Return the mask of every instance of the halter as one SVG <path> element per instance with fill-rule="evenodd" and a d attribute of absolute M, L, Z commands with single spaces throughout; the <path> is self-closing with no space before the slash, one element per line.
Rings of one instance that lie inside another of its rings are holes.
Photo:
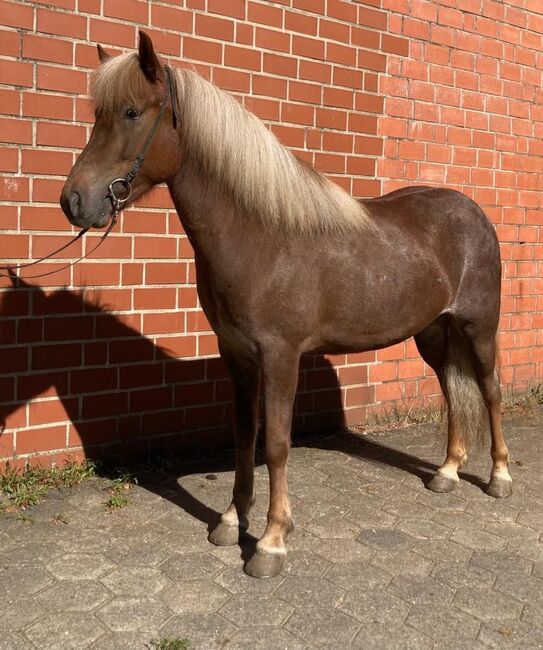
<path fill-rule="evenodd" d="M 132 184 L 142 166 L 148 149 L 156 133 L 168 104 L 171 103 L 173 118 L 173 128 L 176 129 L 179 119 L 177 104 L 174 97 L 174 85 L 171 68 L 165 65 L 163 68 L 166 75 L 166 93 L 161 103 L 159 112 L 144 142 L 140 152 L 137 156 L 126 176 L 114 179 L 109 185 L 106 197 L 110 199 L 112 204 L 111 222 L 97 244 L 88 252 L 76 260 L 52 271 L 34 275 L 26 276 L 20 279 L 38 278 L 48 276 L 71 267 L 90 256 L 103 242 L 116 224 L 118 214 L 132 195 Z M 6 273 L 0 273 L 0 277 L 8 277 L 12 279 L 14 275 L 14 270 L 31 267 L 51 258 L 67 248 L 81 238 L 91 227 L 83 229 L 68 242 L 56 250 L 41 258 L 30 262 L 13 266 L 0 266 L 0 269 L 9 271 Z M 114 188 L 119 184 L 124 191 L 124 196 L 119 196 L 119 190 Z"/>

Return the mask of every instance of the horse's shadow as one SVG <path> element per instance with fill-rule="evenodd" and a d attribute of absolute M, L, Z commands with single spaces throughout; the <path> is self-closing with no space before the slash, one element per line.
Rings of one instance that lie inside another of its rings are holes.
<path fill-rule="evenodd" d="M 220 513 L 199 500 L 179 483 L 180 477 L 196 472 L 217 473 L 234 470 L 231 427 L 232 407 L 228 376 L 220 358 L 184 360 L 144 336 L 136 329 L 83 292 L 59 289 L 49 293 L 14 276 L 11 285 L 0 297 L 0 375 L 10 379 L 14 387 L 0 401 L 0 429 L 17 422 L 17 413 L 40 396 L 58 396 L 69 421 L 69 440 L 75 449 L 82 447 L 86 457 L 107 460 L 102 466 L 109 475 L 112 464 L 126 466 L 139 457 L 185 455 L 156 481 L 152 478 L 156 473 L 145 469 L 150 463 L 140 463 L 135 466 L 145 468 L 137 475 L 140 485 L 167 498 L 212 530 L 220 520 Z M 438 466 L 350 432 L 345 427 L 341 388 L 333 365 L 323 355 L 309 355 L 302 360 L 293 427 L 298 432 L 342 432 L 333 436 L 295 437 L 295 443 L 326 449 L 339 449 L 370 463 L 397 468 L 419 477 L 426 484 Z M 40 447 L 31 437 L 40 435 L 40 428 L 18 431 L 28 449 Z M 13 359 L 26 348 L 30 364 L 13 373 Z M 246 560 L 252 555 L 255 539 L 247 535 L 241 553 Z M 480 487 L 485 487 L 475 475 L 463 474 L 463 478 Z M 198 450 L 197 455 L 186 453 L 194 443 Z M 210 395 L 215 397 L 215 404 L 205 407 Z M 160 408 L 169 396 L 170 408 Z M 264 462 L 259 450 L 256 463 Z M 39 419 L 40 415 L 37 409 L 31 417 Z"/>

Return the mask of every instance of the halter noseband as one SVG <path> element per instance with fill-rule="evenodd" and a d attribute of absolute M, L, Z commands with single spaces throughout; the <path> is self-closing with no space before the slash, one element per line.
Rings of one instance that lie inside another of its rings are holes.
<path fill-rule="evenodd" d="M 111 222 L 97 244 L 83 256 L 72 262 L 52 271 L 40 274 L 25 276 L 21 279 L 44 277 L 73 266 L 89 256 L 99 247 L 109 234 L 115 225 L 117 216 L 132 194 L 132 184 L 144 161 L 145 155 L 155 135 L 170 100 L 171 102 L 173 121 L 173 128 L 176 129 L 179 119 L 177 105 L 174 95 L 173 73 L 170 67 L 165 65 L 163 68 L 166 76 L 166 93 L 161 103 L 159 112 L 146 138 L 140 151 L 126 176 L 114 179 L 109 185 L 106 197 L 111 199 L 113 209 Z M 8 277 L 13 279 L 15 270 L 32 266 L 51 258 L 68 247 L 83 236 L 91 227 L 83 229 L 68 242 L 56 250 L 43 257 L 28 263 L 12 266 L 0 266 L 1 271 L 6 269 L 9 273 L 0 273 L 0 277 Z M 115 187 L 119 183 L 124 189 L 124 196 L 119 196 L 116 192 Z"/>

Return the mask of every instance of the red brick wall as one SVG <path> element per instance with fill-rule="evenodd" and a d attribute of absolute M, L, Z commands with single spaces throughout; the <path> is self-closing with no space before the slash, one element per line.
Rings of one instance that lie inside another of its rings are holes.
<path fill-rule="evenodd" d="M 435 182 L 459 187 L 477 199 L 498 226 L 505 262 L 502 374 L 506 386 L 521 389 L 540 378 L 538 291 L 540 287 L 539 201 L 542 127 L 541 90 L 543 16 L 536 0 L 492 2 L 477 0 L 367 0 L 359 1 L 323 0 L 180 0 L 176 3 L 133 0 L 62 0 L 30 3 L 0 1 L 0 228 L 0 257 L 11 262 L 40 256 L 67 240 L 70 231 L 57 203 L 63 181 L 89 134 L 93 116 L 86 98 L 89 71 L 96 65 L 96 41 L 115 52 L 134 47 L 139 26 L 151 33 L 158 51 L 173 64 L 191 65 L 218 85 L 230 91 L 267 122 L 282 141 L 357 196 L 370 196 L 403 184 Z M 0 278 L 0 418 L 6 425 L 0 440 L 0 458 L 49 462 L 69 454 L 142 451 L 152 445 L 175 445 L 218 440 L 229 433 L 230 391 L 214 338 L 197 304 L 192 254 L 165 189 L 161 187 L 123 215 L 114 233 L 92 258 L 70 270 L 15 286 Z M 393 405 L 409 409 L 419 398 L 437 393 L 436 383 L 409 342 L 381 352 L 303 359 L 295 425 L 306 430 L 337 419 L 336 414 L 343 406 L 347 423 L 362 422 L 369 411 Z M 64 254 L 76 257 L 95 243 L 96 234 Z"/>

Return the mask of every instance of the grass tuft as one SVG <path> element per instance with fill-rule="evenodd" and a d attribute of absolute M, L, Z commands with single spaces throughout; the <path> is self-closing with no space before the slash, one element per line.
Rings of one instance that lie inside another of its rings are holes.
<path fill-rule="evenodd" d="M 62 466 L 48 469 L 44 468 L 28 466 L 22 471 L 13 468 L 7 463 L 4 473 L 0 475 L 0 495 L 7 498 L 7 505 L 5 509 L 14 511 L 23 510 L 39 503 L 48 491 L 56 489 L 70 488 L 86 479 L 95 476 L 96 470 L 94 463 L 88 462 L 83 464 L 68 461 Z"/>
<path fill-rule="evenodd" d="M 183 639 L 179 637 L 171 638 L 167 638 L 155 639 L 151 641 L 150 647 L 154 650 L 189 650 L 189 642 L 187 639 Z"/>
<path fill-rule="evenodd" d="M 110 496 L 105 502 L 105 506 L 108 511 L 118 510 L 128 506 L 130 502 L 127 495 L 133 484 L 137 484 L 137 480 L 133 475 L 126 471 L 124 471 L 111 481 L 107 489 Z"/>

